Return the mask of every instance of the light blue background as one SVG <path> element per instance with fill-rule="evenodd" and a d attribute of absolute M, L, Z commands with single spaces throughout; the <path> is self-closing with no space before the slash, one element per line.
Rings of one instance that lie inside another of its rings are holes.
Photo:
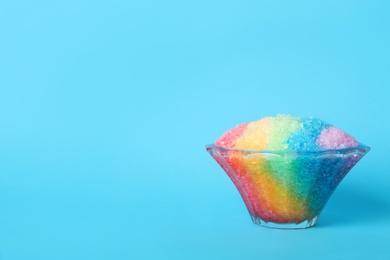
<path fill-rule="evenodd" d="M 202 1 L 126 1 L 122 0 L 98 1 L 32 1 L 2 0 L 0 4 L 0 259 L 286 259 L 315 257 L 319 259 L 385 259 L 390 257 L 390 166 L 388 155 L 390 124 L 390 32 L 390 1 Z M 278 113 L 318 117 L 344 129 L 372 148 L 371 152 L 352 170 L 333 195 L 315 228 L 297 231 L 285 231 L 261 228 L 252 223 L 237 191 L 222 170 L 205 151 L 204 145 L 212 142 L 228 129 L 238 124 Z"/>

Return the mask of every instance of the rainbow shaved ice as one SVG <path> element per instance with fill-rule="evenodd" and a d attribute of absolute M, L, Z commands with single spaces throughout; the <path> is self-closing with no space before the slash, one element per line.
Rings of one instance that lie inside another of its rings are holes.
<path fill-rule="evenodd" d="M 239 191 L 248 209 L 253 221 L 257 224 L 274 223 L 273 227 L 280 227 L 279 224 L 294 224 L 305 223 L 305 228 L 314 225 L 321 211 L 334 190 L 347 173 L 364 155 L 370 148 L 362 145 L 352 136 L 340 129 L 319 119 L 313 118 L 300 118 L 287 115 L 278 115 L 274 117 L 264 117 L 258 121 L 238 125 L 224 134 L 211 145 L 207 146 L 208 151 L 227 173 Z"/>
<path fill-rule="evenodd" d="M 278 150 L 282 151 L 289 150 L 317 150 L 326 149 L 345 148 L 355 146 L 359 144 L 352 136 L 342 130 L 331 125 L 319 119 L 313 118 L 298 118 L 288 115 L 279 115 L 275 117 L 266 117 L 258 121 L 239 125 L 225 133 L 222 137 L 215 141 L 215 145 L 227 148 L 257 150 Z"/>

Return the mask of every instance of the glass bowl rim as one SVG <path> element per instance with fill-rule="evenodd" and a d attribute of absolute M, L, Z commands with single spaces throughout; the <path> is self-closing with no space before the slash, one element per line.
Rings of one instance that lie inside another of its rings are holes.
<path fill-rule="evenodd" d="M 207 150 L 212 150 L 216 149 L 225 152 L 235 152 L 251 154 L 294 154 L 292 155 L 301 154 L 335 154 L 358 153 L 367 153 L 372 149 L 368 146 L 360 143 L 357 146 L 342 148 L 327 149 L 315 150 L 262 150 L 244 149 L 228 148 L 220 146 L 213 144 L 209 144 L 205 146 Z"/>

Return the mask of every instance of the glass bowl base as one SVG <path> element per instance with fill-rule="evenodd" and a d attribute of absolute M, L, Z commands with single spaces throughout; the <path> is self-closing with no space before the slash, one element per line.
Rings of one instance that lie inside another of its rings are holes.
<path fill-rule="evenodd" d="M 261 219 L 260 217 L 252 215 L 253 214 L 249 213 L 252 220 L 254 224 L 264 227 L 270 228 L 281 229 L 303 229 L 312 227 L 316 224 L 318 219 L 318 215 L 316 215 L 313 219 L 309 220 L 306 220 L 300 223 L 283 223 L 267 222 Z"/>

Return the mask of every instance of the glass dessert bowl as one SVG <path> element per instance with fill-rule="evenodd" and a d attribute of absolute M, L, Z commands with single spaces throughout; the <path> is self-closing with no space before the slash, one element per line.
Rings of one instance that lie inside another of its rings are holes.
<path fill-rule="evenodd" d="M 258 150 L 250 150 L 227 148 L 211 144 L 205 148 L 224 170 L 233 182 L 244 201 L 253 222 L 257 225 L 274 228 L 298 229 L 311 227 L 315 225 L 322 210 L 335 189 L 345 176 L 371 148 L 362 144 L 352 147 L 344 148 L 307 151 L 292 150 L 286 151 Z"/>

